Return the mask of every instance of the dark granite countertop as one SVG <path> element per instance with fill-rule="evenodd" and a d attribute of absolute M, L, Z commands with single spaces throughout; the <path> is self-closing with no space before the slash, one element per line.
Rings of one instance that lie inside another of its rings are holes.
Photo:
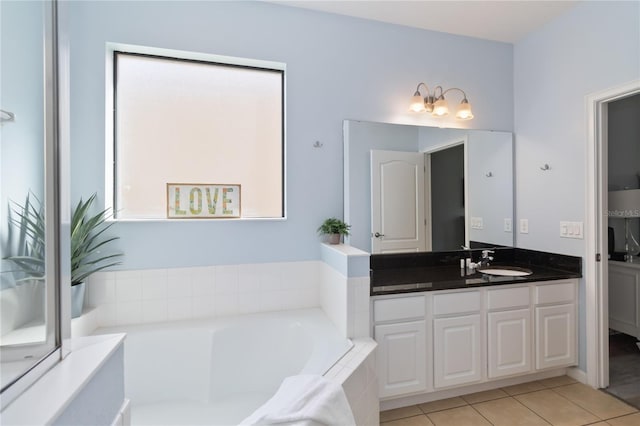
<path fill-rule="evenodd" d="M 371 263 L 371 295 L 378 295 L 465 288 L 512 284 L 582 277 L 582 258 L 513 248 L 501 250 L 500 254 L 504 261 L 491 262 L 492 267 L 504 266 L 525 268 L 532 271 L 531 275 L 518 277 L 486 275 L 476 271 L 472 273 L 459 267 L 459 260 L 464 252 L 447 252 L 444 257 L 434 258 L 440 254 L 396 255 L 374 258 Z"/>

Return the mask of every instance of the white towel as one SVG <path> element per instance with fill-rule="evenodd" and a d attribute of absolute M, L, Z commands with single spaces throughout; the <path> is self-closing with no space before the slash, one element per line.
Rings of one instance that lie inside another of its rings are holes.
<path fill-rule="evenodd" d="M 244 426 L 253 425 L 340 426 L 355 426 L 355 421 L 345 394 L 341 386 L 319 375 L 298 375 L 285 378 L 274 396 L 247 418 L 240 423 Z"/>

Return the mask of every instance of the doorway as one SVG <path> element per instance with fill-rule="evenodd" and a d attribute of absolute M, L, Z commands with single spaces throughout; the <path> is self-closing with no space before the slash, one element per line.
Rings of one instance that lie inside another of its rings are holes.
<path fill-rule="evenodd" d="M 608 283 L 609 333 L 609 386 L 606 391 L 639 408 L 640 405 L 640 310 L 640 248 L 638 244 L 640 225 L 640 124 L 640 93 L 607 103 L 607 137 L 608 239 L 608 273 L 606 278 Z"/>
<path fill-rule="evenodd" d="M 640 405 L 640 375 L 636 383 L 632 374 L 627 374 L 628 362 L 618 363 L 618 358 L 627 354 L 633 356 L 631 344 L 636 336 L 625 338 L 626 334 L 616 322 L 625 309 L 640 309 L 640 285 L 634 290 L 637 303 L 622 308 L 616 304 L 621 298 L 617 292 L 620 288 L 620 281 L 616 271 L 615 258 L 609 261 L 609 227 L 619 227 L 610 220 L 609 192 L 618 189 L 631 189 L 632 183 L 622 184 L 623 188 L 613 188 L 620 185 L 619 176 L 621 159 L 631 157 L 629 152 L 618 152 L 617 129 L 611 130 L 611 126 L 618 126 L 617 118 L 609 115 L 622 105 L 615 102 L 633 103 L 632 97 L 640 96 L 640 79 L 621 86 L 588 96 L 587 101 L 589 126 L 587 158 L 587 228 L 592 236 L 586 240 L 585 280 L 586 286 L 587 382 L 597 388 L 603 388 L 635 405 Z M 640 159 L 631 161 L 640 173 Z M 638 390 L 639 400 L 635 399 L 633 388 Z M 636 181 L 632 188 L 640 188 L 640 181 Z M 635 317 L 640 324 L 640 311 Z M 627 296 L 622 299 L 628 302 L 632 298 Z M 631 359 L 632 370 L 639 369 L 632 366 L 635 361 Z"/>

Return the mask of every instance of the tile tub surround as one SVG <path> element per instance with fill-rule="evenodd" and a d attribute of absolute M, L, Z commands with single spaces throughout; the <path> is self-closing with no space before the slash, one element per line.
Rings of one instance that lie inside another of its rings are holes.
<path fill-rule="evenodd" d="M 442 400 L 385 411 L 380 414 L 381 426 L 412 425 L 459 425 L 463 424 L 511 426 L 516 425 L 584 425 L 588 424 L 607 425 L 640 425 L 640 413 L 634 408 L 603 392 L 577 382 L 565 375 L 551 378 Z"/>
<path fill-rule="evenodd" d="M 356 248 L 343 244 L 334 245 L 322 244 L 321 249 L 322 266 L 321 270 L 320 299 L 322 308 L 346 337 L 355 338 L 370 336 L 369 320 L 370 316 L 369 290 L 370 286 L 369 267 L 369 260 L 370 254 Z"/>
<path fill-rule="evenodd" d="M 496 248 L 491 264 L 495 266 L 506 265 L 531 269 L 533 274 L 522 277 L 487 276 L 476 272 L 472 273 L 460 267 L 460 260 L 470 256 L 474 261 L 478 261 L 481 255 L 481 250 L 378 255 L 371 255 L 371 294 L 374 295 L 475 287 L 500 284 L 509 284 L 571 278 L 580 278 L 582 274 L 582 259 L 578 257 L 514 248 Z"/>
<path fill-rule="evenodd" d="M 320 306 L 320 278 L 321 262 L 314 261 L 199 267 L 125 271 L 102 272 L 91 275 L 87 288 L 88 305 L 97 309 L 97 326 L 107 326 L 159 322 L 263 312 L 316 307 Z"/>
<path fill-rule="evenodd" d="M 361 252 L 356 253 L 356 261 L 351 258 L 353 251 L 348 246 L 344 246 L 328 258 L 331 264 L 321 261 L 288 262 L 216 266 L 189 268 L 102 272 L 92 275 L 89 280 L 86 295 L 87 308 L 82 316 L 72 321 L 72 336 L 88 335 L 98 327 L 173 321 L 264 312 L 321 307 L 346 338 L 369 337 L 369 288 L 368 253 L 363 261 Z M 335 268 L 336 259 L 338 264 L 355 265 L 359 276 L 355 276 L 353 266 Z"/>
<path fill-rule="evenodd" d="M 354 347 L 323 376 L 342 385 L 358 426 L 379 426 L 380 422 L 379 412 L 380 408 L 378 394 L 378 384 L 376 370 L 376 353 L 377 343 L 371 338 L 353 339 Z"/>

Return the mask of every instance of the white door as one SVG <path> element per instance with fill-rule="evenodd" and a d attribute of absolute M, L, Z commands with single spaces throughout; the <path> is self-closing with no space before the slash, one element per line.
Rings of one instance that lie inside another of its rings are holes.
<path fill-rule="evenodd" d="M 434 387 L 439 388 L 475 382 L 482 379 L 481 329 L 480 315 L 476 314 L 462 317 L 444 318 L 435 318 L 434 323 Z"/>
<path fill-rule="evenodd" d="M 379 397 L 388 397 L 426 390 L 426 327 L 424 321 L 415 321 L 413 322 L 383 325 L 376 325 L 374 331 L 374 338 L 378 343 L 377 356 L 379 387 Z"/>
<path fill-rule="evenodd" d="M 528 372 L 532 369 L 531 356 L 531 309 L 521 309 L 488 313 L 488 377 L 493 378 Z"/>
<path fill-rule="evenodd" d="M 371 232 L 372 244 L 372 253 L 416 252 L 426 250 L 426 234 L 424 193 L 425 189 L 424 154 L 411 152 L 379 151 L 371 150 L 371 172 L 372 228 Z"/>
<path fill-rule="evenodd" d="M 536 307 L 536 369 L 542 369 L 552 367 L 562 367 L 576 364 L 576 336 L 575 305 L 571 304 L 566 305 L 561 305 L 541 307 Z"/>

